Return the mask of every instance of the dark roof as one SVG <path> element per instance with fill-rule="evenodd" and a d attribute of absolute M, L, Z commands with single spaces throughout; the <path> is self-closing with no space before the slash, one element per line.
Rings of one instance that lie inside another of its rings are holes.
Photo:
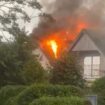
<path fill-rule="evenodd" d="M 74 42 L 71 48 L 71 50 L 72 50 L 74 46 L 78 43 L 79 39 L 84 35 L 88 35 L 90 38 L 98 48 L 104 55 L 105 53 L 105 31 L 100 31 L 87 29 L 83 29 L 80 33 L 76 40 Z"/>

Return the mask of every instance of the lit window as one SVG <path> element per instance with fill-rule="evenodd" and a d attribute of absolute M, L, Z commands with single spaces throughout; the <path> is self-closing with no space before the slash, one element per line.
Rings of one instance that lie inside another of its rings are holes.
<path fill-rule="evenodd" d="M 88 56 L 90 57 L 85 57 L 84 60 L 84 77 L 88 78 L 93 77 L 99 76 L 100 64 L 100 57 L 98 56 Z"/>

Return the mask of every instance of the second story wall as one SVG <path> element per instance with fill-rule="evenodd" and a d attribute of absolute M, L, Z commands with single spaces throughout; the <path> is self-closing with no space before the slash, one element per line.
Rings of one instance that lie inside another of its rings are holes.
<path fill-rule="evenodd" d="M 77 44 L 73 47 L 72 51 L 93 51 L 97 50 L 97 48 L 93 41 L 90 39 L 88 35 L 83 35 L 77 42 Z"/>

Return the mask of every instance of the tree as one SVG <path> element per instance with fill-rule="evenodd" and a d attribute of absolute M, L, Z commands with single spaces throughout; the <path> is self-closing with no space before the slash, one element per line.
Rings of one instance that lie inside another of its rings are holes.
<path fill-rule="evenodd" d="M 17 61 L 16 57 L 15 50 L 11 49 L 13 48 L 13 44 L 12 46 L 11 43 L 6 43 L 2 42 L 0 45 L 0 86 L 7 84 L 11 84 L 11 82 L 14 83 L 14 82 L 18 82 L 20 78 L 19 77 L 19 70 L 18 70 L 20 62 L 18 61 Z"/>
<path fill-rule="evenodd" d="M 26 84 L 39 83 L 43 83 L 45 81 L 46 77 L 46 72 L 41 65 L 37 60 L 37 58 L 36 60 L 34 56 L 34 59 L 30 60 L 23 65 L 22 75 L 25 83 Z"/>
<path fill-rule="evenodd" d="M 21 70 L 23 67 L 24 63 L 28 61 L 28 60 L 32 58 L 32 51 L 30 43 L 31 43 L 30 40 L 30 38 L 29 37 L 25 35 L 24 31 L 22 31 L 24 32 L 19 35 L 18 36 L 13 42 L 1 42 L 0 45 L 0 85 L 13 84 L 22 84 L 22 80 L 21 76 L 20 72 L 21 74 Z"/>
<path fill-rule="evenodd" d="M 20 26 L 19 21 L 20 21 L 23 23 L 21 24 L 22 27 L 22 24 L 25 23 L 30 22 L 32 18 L 35 18 L 35 16 L 30 16 L 26 10 L 27 8 L 32 9 L 36 9 L 40 11 L 41 11 L 42 6 L 39 4 L 37 0 L 1 0 L 0 3 L 0 30 L 2 31 L 1 33 L 4 37 L 4 33 L 2 32 L 10 32 L 8 33 L 14 36 L 17 35 L 16 29 L 17 31 L 19 30 L 20 32 L 24 26 L 24 29 L 26 27 L 24 24 L 22 28 Z"/>
<path fill-rule="evenodd" d="M 44 70 L 39 63 L 36 58 L 36 56 L 32 54 L 33 45 L 31 39 L 31 37 L 26 35 L 25 31 L 23 29 L 22 31 L 17 33 L 18 34 L 15 38 L 13 42 L 2 42 L 1 40 L 0 45 L 0 85 L 3 86 L 1 85 L 16 84 L 22 84 L 26 83 L 27 80 L 27 83 L 34 81 L 34 82 L 42 80 L 44 74 Z M 25 80 L 26 81 L 24 81 L 23 76 L 24 76 Z M 23 74 L 23 73 L 24 71 L 24 75 L 21 75 Z M 34 47 L 35 49 L 35 46 Z M 30 78 L 32 79 L 29 79 Z"/>
<path fill-rule="evenodd" d="M 58 63 L 56 63 L 51 71 L 52 71 L 51 74 L 52 74 L 51 79 L 51 83 L 56 84 L 73 85 L 77 86 L 82 87 L 84 86 L 84 82 L 81 71 L 82 71 L 82 69 L 78 62 L 77 61 L 76 57 L 72 54 L 65 54 L 61 59 L 56 62 Z"/>
<path fill-rule="evenodd" d="M 27 66 L 30 66 L 31 72 L 30 70 L 31 74 L 33 71 L 31 70 L 36 70 L 38 75 L 38 68 L 40 69 L 39 72 L 43 69 L 40 65 L 38 61 L 36 60 L 34 60 L 32 53 L 33 46 L 31 38 L 29 35 L 29 33 L 27 33 L 25 28 L 28 26 L 26 26 L 20 27 L 20 25 L 18 21 L 22 21 L 21 20 L 25 23 L 30 22 L 32 18 L 34 18 L 37 16 L 29 16 L 26 10 L 24 9 L 29 8 L 36 9 L 40 11 L 41 14 L 42 12 L 41 10 L 42 6 L 36 1 L 38 0 L 3 0 L 1 1 L 0 2 L 0 85 L 17 84 L 22 84 L 24 83 L 22 75 L 22 69 L 24 72 L 24 74 L 26 74 L 25 78 L 26 78 L 28 74 L 24 71 Z M 9 35 L 12 35 L 12 41 L 8 40 L 5 36 L 6 42 L 2 42 L 2 40 L 1 36 L 3 36 L 3 37 L 8 34 L 7 33 L 8 31 Z M 31 61 L 36 64 L 29 65 Z M 46 14 L 42 14 L 43 17 Z M 35 80 L 33 76 L 32 78 L 34 79 L 33 81 Z M 28 72 L 27 68 L 26 71 L 27 72 Z M 26 79 L 30 81 L 28 78 Z M 40 77 L 42 78 L 41 75 Z M 34 44 L 36 44 L 35 42 Z M 34 47 L 35 49 L 35 46 Z M 38 78 L 39 80 L 39 77 Z"/>

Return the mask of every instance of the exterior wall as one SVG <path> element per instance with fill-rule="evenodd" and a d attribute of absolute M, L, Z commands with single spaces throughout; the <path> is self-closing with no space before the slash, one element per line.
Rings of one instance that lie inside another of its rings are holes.
<path fill-rule="evenodd" d="M 101 70 L 100 74 L 101 76 L 105 76 L 105 55 L 101 54 L 100 58 L 101 56 L 101 65 L 100 66 Z"/>
<path fill-rule="evenodd" d="M 105 76 L 105 55 L 101 54 L 97 51 L 79 51 L 81 52 L 75 51 L 74 53 L 78 56 L 79 62 L 82 67 L 84 66 L 84 58 L 87 56 L 100 56 L 100 73 L 98 78 L 104 76 Z M 90 79 L 90 81 L 94 81 L 96 79 L 92 78 L 94 79 Z"/>
<path fill-rule="evenodd" d="M 93 51 L 98 50 L 97 47 L 88 36 L 89 35 L 83 35 L 77 43 L 72 50 L 73 51 Z"/>
<path fill-rule="evenodd" d="M 44 69 L 48 69 L 50 66 L 51 68 L 51 66 L 48 59 L 47 58 L 40 48 L 37 49 L 33 51 L 33 54 L 38 56 L 37 57 L 37 58 L 40 63 Z"/>
<path fill-rule="evenodd" d="M 83 66 L 84 66 L 84 58 L 88 56 L 100 56 L 100 68 L 99 77 L 98 78 L 104 76 L 105 76 L 105 56 L 99 49 L 95 44 L 90 38 L 87 34 L 84 34 L 84 35 L 80 37 L 81 38 L 77 40 L 77 41 L 72 48 L 72 52 L 76 53 L 79 59 L 80 64 Z M 95 78 L 87 79 L 86 79 L 88 83 L 92 83 L 92 80 L 93 82 L 96 78 L 95 76 Z"/>
<path fill-rule="evenodd" d="M 100 53 L 97 51 L 85 51 L 81 52 L 74 52 L 78 54 L 77 55 L 79 59 L 80 64 L 83 66 L 84 64 L 84 58 L 88 56 L 100 56 L 101 57 Z M 100 59 L 101 59 L 101 58 L 100 57 Z"/>
<path fill-rule="evenodd" d="M 72 51 L 77 53 L 79 57 L 79 60 L 81 61 L 79 61 L 82 66 L 84 66 L 84 57 L 89 56 L 100 56 L 100 72 L 99 76 L 101 77 L 105 75 L 105 57 L 94 43 L 89 37 L 89 36 L 84 34 L 77 42 L 76 44 L 72 49 Z"/>
<path fill-rule="evenodd" d="M 99 76 L 98 76 L 95 78 L 88 78 L 85 80 L 89 81 L 93 81 L 97 78 L 101 77 L 102 75 L 102 71 L 101 71 L 103 68 L 102 69 L 103 66 L 102 61 L 103 63 L 101 55 L 98 51 L 82 51 L 78 52 L 73 52 L 77 54 L 80 64 L 84 69 L 84 58 L 88 56 L 100 56 L 100 61 L 101 65 L 100 66 L 100 72 Z M 104 58 L 104 60 L 105 60 L 105 59 Z M 83 70 L 83 72 L 84 72 L 84 71 Z"/>

